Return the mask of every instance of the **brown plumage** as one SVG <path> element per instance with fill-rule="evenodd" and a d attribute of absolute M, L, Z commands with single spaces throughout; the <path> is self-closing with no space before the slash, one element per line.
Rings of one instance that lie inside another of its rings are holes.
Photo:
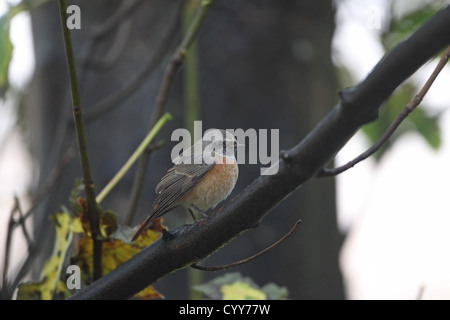
<path fill-rule="evenodd" d="M 133 237 L 132 241 L 136 240 L 141 233 L 149 226 L 152 221 L 178 206 L 183 206 L 189 208 L 199 209 L 203 211 L 214 207 L 228 196 L 234 188 L 238 175 L 238 168 L 234 154 L 236 144 L 236 140 L 228 133 L 224 141 L 218 141 L 215 143 L 220 143 L 220 148 L 215 149 L 214 158 L 210 158 L 209 164 L 204 161 L 200 164 L 188 164 L 180 163 L 180 158 L 177 163 L 163 177 L 155 189 L 157 196 L 153 204 L 152 212 L 139 227 Z M 226 144 L 232 149 L 226 151 Z"/>

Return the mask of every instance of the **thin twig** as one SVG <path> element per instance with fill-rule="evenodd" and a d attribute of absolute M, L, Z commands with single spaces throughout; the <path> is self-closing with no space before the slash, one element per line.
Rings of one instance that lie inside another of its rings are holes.
<path fill-rule="evenodd" d="M 203 0 L 193 19 L 191 24 L 181 42 L 180 46 L 177 48 L 164 72 L 160 88 L 157 95 L 155 107 L 154 107 L 150 121 L 150 128 L 152 128 L 163 113 L 170 87 L 175 74 L 182 62 L 188 49 L 196 37 L 199 29 L 207 13 L 212 1 L 210 0 Z M 151 152 L 144 152 L 140 161 L 134 177 L 131 199 L 127 213 L 127 216 L 134 216 L 137 206 L 137 202 L 140 196 L 141 191 L 148 162 L 150 158 Z"/>
<path fill-rule="evenodd" d="M 166 123 L 172 119 L 171 115 L 169 113 L 165 113 L 150 131 L 138 147 L 133 153 L 122 167 L 108 183 L 101 191 L 96 198 L 97 203 L 100 203 L 106 196 L 117 184 L 129 170 L 139 157 L 146 149 L 151 142 L 152 142 L 156 135 Z"/>
<path fill-rule="evenodd" d="M 195 39 L 186 54 L 184 62 L 183 78 L 184 120 L 184 126 L 191 134 L 191 143 L 194 142 L 194 120 L 200 120 L 200 105 L 198 73 L 198 39 Z M 201 0 L 186 0 L 183 6 L 182 19 L 182 25 L 183 33 L 187 32 L 201 2 Z M 196 286 L 204 282 L 204 273 L 194 268 L 189 268 L 188 273 L 188 282 L 190 287 Z M 196 290 L 191 290 L 190 297 L 191 300 L 201 300 L 203 297 L 203 293 Z"/>
<path fill-rule="evenodd" d="M 406 105 L 377 142 L 373 144 L 370 148 L 348 163 L 342 166 L 331 169 L 324 168 L 318 173 L 317 177 L 322 177 L 335 176 L 349 169 L 370 156 L 380 149 L 388 140 L 403 121 L 422 101 L 424 97 L 439 74 L 446 64 L 450 57 L 450 45 L 445 51 L 435 69 L 423 87 L 415 97 Z"/>
<path fill-rule="evenodd" d="M 64 0 L 58 0 L 59 9 L 63 34 L 70 84 L 72 96 L 72 103 L 76 132 L 83 175 L 83 182 L 85 190 L 87 206 L 91 231 L 91 235 L 93 242 L 93 277 L 94 281 L 101 277 L 101 253 L 102 243 L 96 238 L 99 234 L 98 207 L 95 197 L 95 190 L 90 169 L 89 160 L 84 122 L 82 111 L 77 75 L 76 66 L 70 31 L 66 26 L 67 16 L 66 8 L 68 3 Z"/>
<path fill-rule="evenodd" d="M 44 182 L 40 187 L 37 192 L 32 198 L 31 203 L 31 207 L 27 210 L 23 216 L 22 220 L 26 220 L 33 212 L 37 206 L 42 200 L 50 191 L 54 186 L 56 182 L 61 175 L 66 165 L 72 160 L 76 153 L 74 145 L 70 145 L 64 153 L 62 157 L 56 167 L 54 167 Z"/>
<path fill-rule="evenodd" d="M 118 61 L 124 52 L 126 51 L 134 21 L 131 17 L 127 17 L 127 18 L 120 22 L 110 45 L 106 52 L 99 58 L 88 57 L 85 63 L 89 67 L 93 70 L 100 71 L 106 71 L 112 67 L 116 66 Z"/>
<path fill-rule="evenodd" d="M 166 68 L 156 100 L 156 105 L 152 115 L 151 126 L 153 126 L 162 113 L 167 99 L 168 94 L 173 78 L 186 55 L 187 51 L 196 38 L 199 29 L 206 15 L 211 4 L 211 0 L 203 0 L 192 21 L 180 45 L 176 50 L 171 59 L 168 66 Z"/>
<path fill-rule="evenodd" d="M 14 223 L 10 222 L 14 228 L 19 223 L 21 226 L 28 245 L 28 256 L 18 269 L 13 279 L 7 283 L 7 287 L 3 286 L 4 293 L 4 297 L 9 297 L 14 289 L 25 274 L 26 274 L 37 251 L 26 229 L 25 224 L 26 219 L 30 217 L 38 205 L 53 187 L 55 183 L 60 176 L 66 164 L 72 159 L 75 154 L 75 148 L 72 146 L 67 149 L 59 163 L 52 171 L 37 193 L 32 199 L 30 208 L 23 214 L 17 198 L 16 200 L 14 208 L 18 209 L 19 217 Z M 9 240 L 6 241 L 6 249 L 9 250 L 8 247 Z M 13 232 L 8 230 L 7 237 L 8 240 L 10 238 L 9 232 Z"/>
<path fill-rule="evenodd" d="M 194 40 L 186 54 L 183 73 L 184 78 L 183 81 L 183 93 L 185 110 L 184 111 L 184 123 L 185 127 L 191 134 L 192 139 L 191 143 L 194 143 L 193 138 L 194 120 L 200 120 L 200 102 L 198 72 L 198 56 L 197 52 L 198 46 L 198 40 Z M 201 0 L 187 0 L 184 5 L 182 17 L 182 24 L 184 32 L 188 30 Z M 193 292 L 199 292 L 194 290 Z"/>
<path fill-rule="evenodd" d="M 13 208 L 11 210 L 10 216 L 8 224 L 7 233 L 5 244 L 5 250 L 3 260 L 2 286 L 2 287 L 4 291 L 7 286 L 7 274 L 9 267 L 9 257 L 11 246 L 12 231 L 15 224 L 13 217 L 14 217 L 14 213 L 18 210 L 17 201 L 15 201 L 14 204 Z"/>
<path fill-rule="evenodd" d="M 85 112 L 85 121 L 87 122 L 95 120 L 100 116 L 120 105 L 120 103 L 126 99 L 142 85 L 147 78 L 153 71 L 162 57 L 168 49 L 176 29 L 176 23 L 172 23 L 167 33 L 164 37 L 163 43 L 157 47 L 155 52 L 142 67 L 140 71 L 129 81 L 122 86 L 116 91 L 99 101 Z"/>
<path fill-rule="evenodd" d="M 84 67 L 88 66 L 97 70 L 104 70 L 114 65 L 114 63 L 120 56 L 126 47 L 126 44 L 129 38 L 128 36 L 133 20 L 130 14 L 144 1 L 140 0 L 122 1 L 118 8 L 100 24 L 92 27 L 87 36 L 86 54 L 82 55 L 81 64 Z M 91 60 L 91 55 L 94 48 L 93 44 L 98 44 L 100 39 L 103 38 L 113 31 L 114 29 L 118 29 L 106 54 L 102 55 L 102 59 L 96 60 Z M 85 117 L 85 121 L 88 117 L 86 112 Z"/>
<path fill-rule="evenodd" d="M 256 254 L 252 256 L 247 258 L 230 264 L 219 266 L 200 266 L 195 263 L 190 266 L 193 268 L 198 269 L 204 271 L 217 271 L 239 266 L 249 262 L 255 259 L 269 251 L 277 246 L 291 235 L 302 221 L 300 218 L 294 225 L 288 233 L 286 234 L 280 239 L 273 244 Z"/>
<path fill-rule="evenodd" d="M 108 34 L 115 28 L 119 25 L 121 21 L 127 18 L 133 11 L 139 5 L 144 1 L 142 0 L 131 0 L 127 1 L 120 2 L 120 5 L 115 12 L 112 13 L 104 22 L 99 25 L 93 27 L 88 36 L 95 40 L 104 36 Z"/>
<path fill-rule="evenodd" d="M 20 225 L 21 227 L 27 243 L 30 252 L 33 245 L 33 242 L 27 230 L 26 229 L 25 222 L 23 218 L 23 214 L 19 199 L 16 195 L 14 198 L 14 205 L 11 211 L 9 220 L 5 245 L 5 250 L 3 264 L 2 287 L 5 291 L 7 287 L 7 275 L 9 267 L 9 262 L 10 252 L 12 244 L 12 235 L 14 230 L 16 226 Z M 14 216 L 17 211 L 19 218 L 15 220 Z"/>
<path fill-rule="evenodd" d="M 155 151 L 162 147 L 164 144 L 164 140 L 160 140 L 160 141 L 151 144 L 146 148 L 145 152 L 150 153 L 150 154 Z M 126 215 L 124 222 L 125 225 L 131 225 L 134 219 L 134 215 Z M 133 203 L 137 204 L 137 200 L 135 201 L 130 201 Z M 133 213 L 137 212 L 135 211 L 137 210 L 132 210 Z M 132 192 L 132 197 L 134 194 L 134 192 Z"/>
<path fill-rule="evenodd" d="M 33 242 L 26 228 L 25 223 L 23 212 L 20 203 L 19 199 L 16 195 L 14 198 L 14 200 L 16 204 L 17 212 L 19 216 L 19 218 L 16 222 L 16 226 L 17 224 L 21 226 L 23 234 L 26 240 L 27 244 L 29 248 L 33 245 Z"/>

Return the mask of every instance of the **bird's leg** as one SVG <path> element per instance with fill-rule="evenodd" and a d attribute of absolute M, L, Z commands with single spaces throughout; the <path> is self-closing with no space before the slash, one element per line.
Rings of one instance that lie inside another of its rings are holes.
<path fill-rule="evenodd" d="M 197 220 L 195 216 L 191 207 L 189 207 L 188 210 L 194 221 L 195 224 L 197 221 Z"/>
<path fill-rule="evenodd" d="M 198 220 L 194 214 L 193 210 L 197 211 L 199 213 L 205 218 L 207 217 L 207 214 L 205 212 L 194 205 L 191 204 L 188 208 L 188 210 L 194 221 L 195 224 Z"/>
<path fill-rule="evenodd" d="M 192 208 L 193 208 L 205 218 L 209 216 L 206 214 L 206 212 L 205 212 L 197 207 L 198 206 L 192 205 L 191 204 Z"/>

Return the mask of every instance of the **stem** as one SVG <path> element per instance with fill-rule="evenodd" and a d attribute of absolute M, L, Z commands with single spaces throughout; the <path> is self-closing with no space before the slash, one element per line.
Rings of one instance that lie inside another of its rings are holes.
<path fill-rule="evenodd" d="M 67 62 L 72 99 L 73 113 L 74 118 L 82 170 L 83 176 L 83 182 L 85 190 L 88 214 L 91 230 L 91 235 L 93 242 L 93 277 L 94 281 L 101 277 L 101 255 L 102 243 L 96 238 L 99 234 L 98 207 L 95 197 L 95 191 L 90 169 L 85 130 L 84 121 L 82 111 L 77 75 L 76 66 L 70 31 L 66 26 L 67 16 L 67 2 L 64 0 L 58 0 L 59 9 L 62 28 Z"/>
<path fill-rule="evenodd" d="M 200 107 L 198 81 L 198 59 L 197 48 L 198 42 L 196 38 L 186 54 L 183 73 L 184 77 L 184 108 L 185 106 L 184 119 L 185 127 L 191 133 L 191 137 L 193 137 L 194 121 L 200 119 Z M 188 29 L 196 11 L 200 4 L 200 0 L 188 0 L 184 6 L 182 22 L 184 32 L 187 32 Z"/>
<path fill-rule="evenodd" d="M 6 291 L 7 285 L 7 274 L 9 267 L 9 260 L 11 245 L 12 233 L 14 225 L 14 213 L 19 210 L 18 203 L 17 199 L 15 199 L 14 206 L 12 210 L 11 211 L 9 220 L 8 224 L 7 233 L 5 244 L 5 248 L 3 262 L 2 284 L 1 288 Z"/>
<path fill-rule="evenodd" d="M 184 113 L 184 124 L 191 134 L 191 143 L 194 142 L 193 130 L 195 120 L 200 120 L 199 104 L 198 77 L 198 65 L 197 46 L 198 40 L 195 38 L 187 52 L 186 50 L 183 76 Z M 197 11 L 201 5 L 201 0 L 187 0 L 184 5 L 182 17 L 182 23 L 183 31 L 186 35 Z M 189 287 L 191 288 L 202 283 L 203 281 L 203 273 L 199 270 L 192 268 L 188 269 L 188 277 Z M 191 290 L 190 296 L 191 300 L 200 300 L 203 298 L 203 294 L 199 291 L 195 290 Z"/>
<path fill-rule="evenodd" d="M 154 139 L 156 135 L 166 123 L 172 119 L 171 115 L 169 113 L 165 113 L 159 120 L 134 152 L 122 167 L 116 174 L 101 191 L 96 198 L 97 203 L 101 203 L 102 201 L 117 184 L 123 177 L 137 160 L 141 154 L 145 151 L 148 146 Z"/>
<path fill-rule="evenodd" d="M 156 104 L 154 108 L 150 122 L 150 128 L 154 126 L 157 120 L 161 117 L 167 100 L 168 92 L 175 74 L 182 62 L 188 49 L 194 40 L 210 6 L 212 1 L 210 0 L 202 0 L 201 4 L 194 17 L 191 24 L 180 45 L 175 52 L 166 68 L 156 100 Z M 137 207 L 137 203 L 140 195 L 148 162 L 150 158 L 151 152 L 146 150 L 142 156 L 134 177 L 131 199 L 127 215 L 132 221 Z"/>
<path fill-rule="evenodd" d="M 2 292 L 2 299 L 8 299 L 12 296 L 13 291 L 16 286 L 11 284 L 15 283 L 15 279 L 12 281 L 8 281 L 7 274 L 8 274 L 10 253 L 12 244 L 12 235 L 15 228 L 19 225 L 22 227 L 23 234 L 27 243 L 28 247 L 28 253 L 27 260 L 31 255 L 33 250 L 34 252 L 33 243 L 31 237 L 26 229 L 24 217 L 18 197 L 14 195 L 14 206 L 10 213 L 5 244 L 5 248 L 3 264 L 2 282 L 0 287 Z M 16 212 L 19 216 L 17 220 L 13 218 Z"/>
<path fill-rule="evenodd" d="M 191 265 L 191 267 L 198 270 L 207 271 L 218 271 L 227 269 L 239 266 L 247 263 L 254 260 L 259 257 L 271 250 L 277 246 L 289 237 L 290 237 L 295 230 L 301 222 L 300 218 L 294 225 L 287 234 L 286 234 L 280 239 L 268 247 L 261 251 L 247 258 L 230 264 L 218 266 L 201 266 L 195 263 Z"/>

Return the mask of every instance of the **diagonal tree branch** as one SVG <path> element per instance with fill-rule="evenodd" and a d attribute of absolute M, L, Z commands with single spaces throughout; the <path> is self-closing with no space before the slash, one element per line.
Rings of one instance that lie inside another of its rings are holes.
<path fill-rule="evenodd" d="M 283 153 L 279 161 L 279 170 L 277 174 L 260 176 L 225 206 L 214 211 L 211 216 L 193 225 L 186 225 L 165 233 L 162 238 L 107 275 L 72 297 L 72 299 L 125 299 L 152 283 L 174 271 L 188 266 L 206 257 L 243 232 L 256 227 L 269 211 L 304 183 L 314 178 L 324 165 L 331 160 L 334 156 L 362 125 L 376 119 L 380 105 L 387 100 L 396 88 L 427 61 L 450 43 L 450 6 L 447 6 L 433 17 L 410 37 L 398 45 L 379 62 L 365 80 L 355 87 L 341 91 L 341 100 L 302 141 L 291 149 Z"/>
<path fill-rule="evenodd" d="M 423 87 L 415 97 L 406 105 L 377 142 L 364 152 L 344 165 L 330 169 L 325 168 L 320 171 L 317 176 L 320 177 L 324 177 L 335 176 L 353 167 L 360 162 L 366 159 L 379 150 L 389 139 L 403 121 L 422 101 L 424 97 L 441 71 L 447 63 L 450 58 L 450 45 L 444 53 L 435 69 Z"/>

